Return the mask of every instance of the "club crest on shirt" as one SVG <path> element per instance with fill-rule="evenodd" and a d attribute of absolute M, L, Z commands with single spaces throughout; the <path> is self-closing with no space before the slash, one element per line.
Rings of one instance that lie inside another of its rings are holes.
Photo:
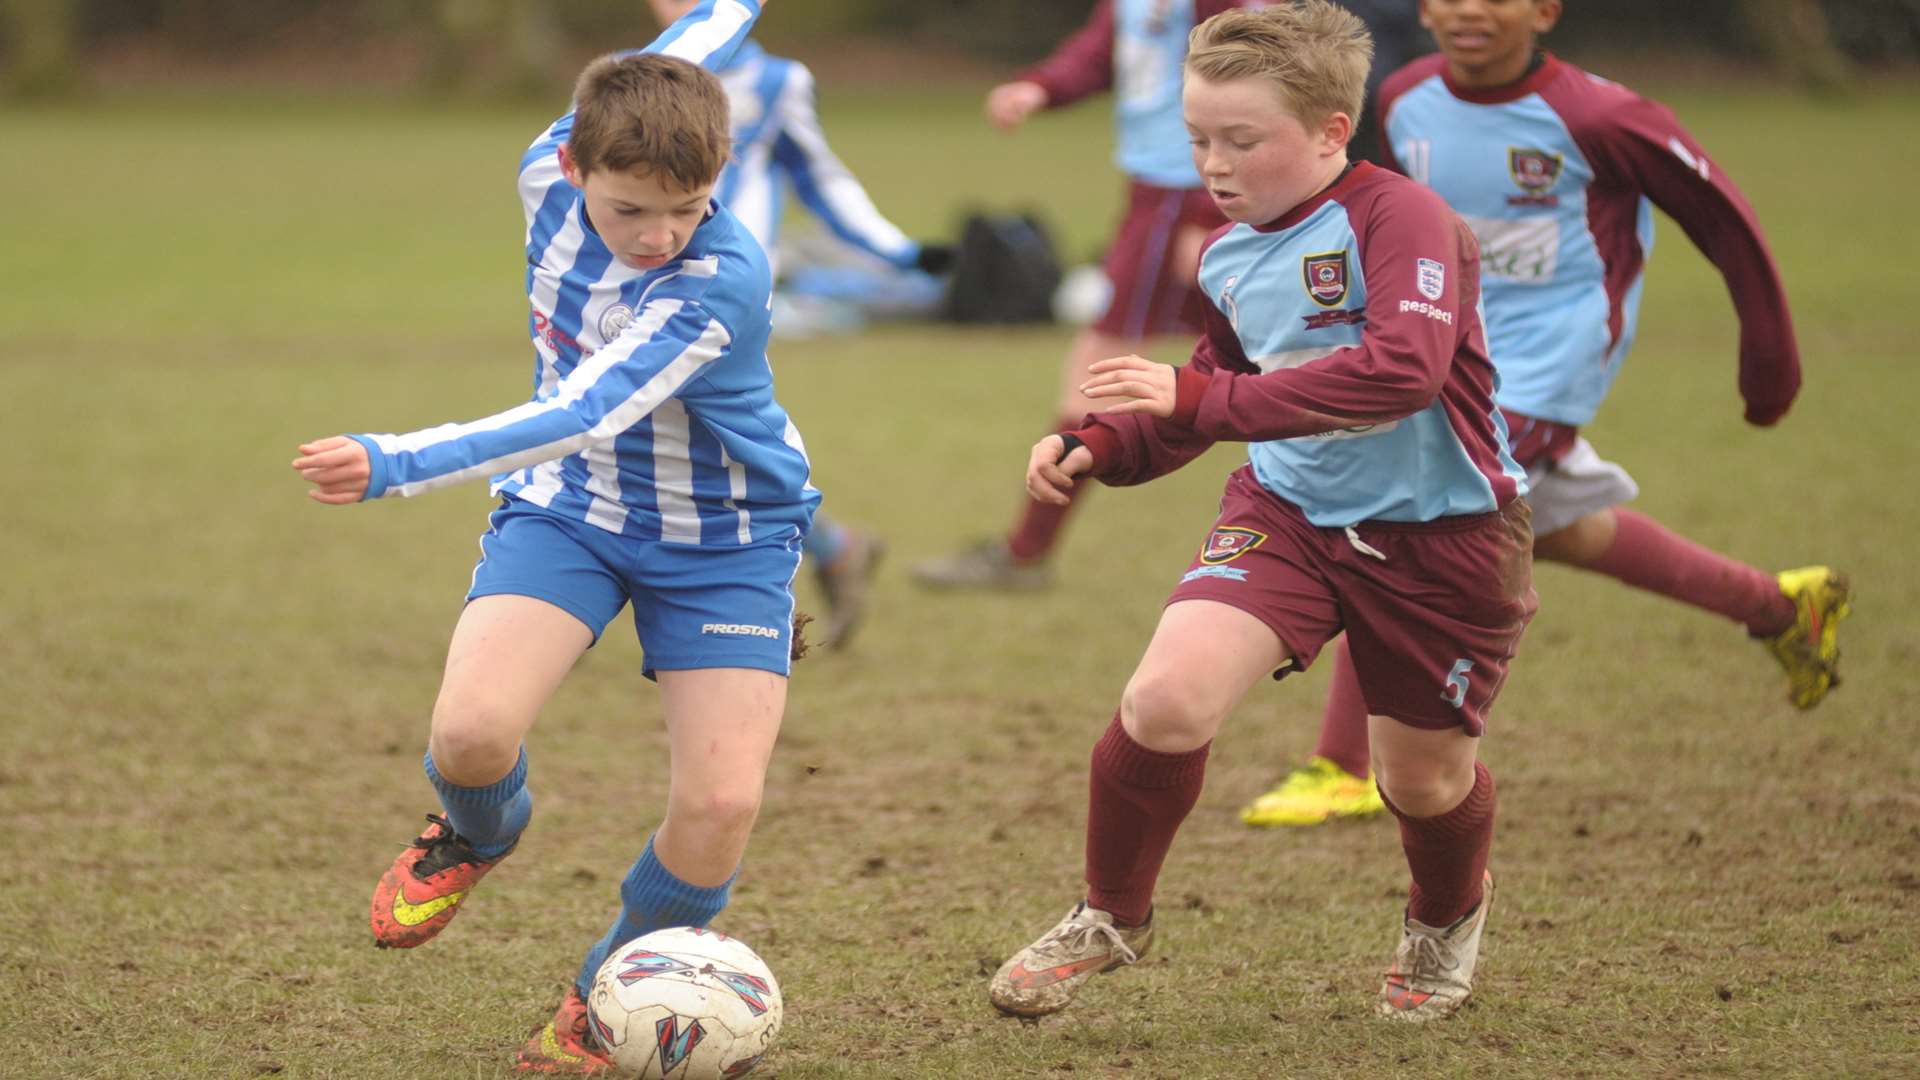
<path fill-rule="evenodd" d="M 624 304 L 614 304 L 603 311 L 598 324 L 602 342 L 610 342 L 619 336 L 633 320 L 634 313 L 632 308 Z"/>
<path fill-rule="evenodd" d="M 1445 283 L 1445 269 L 1443 264 L 1435 260 L 1420 257 L 1416 262 L 1417 274 L 1416 284 L 1418 292 L 1429 300 L 1439 300 L 1443 294 Z"/>
<path fill-rule="evenodd" d="M 1324 307 L 1332 307 L 1341 303 L 1348 293 L 1347 250 L 1305 256 L 1302 263 L 1304 283 L 1307 293 L 1318 304 Z"/>
<path fill-rule="evenodd" d="M 1563 169 L 1564 159 L 1563 155 L 1532 148 L 1509 147 L 1508 160 L 1510 174 L 1515 183 L 1529 195 L 1541 195 L 1551 190 L 1558 181 Z"/>
<path fill-rule="evenodd" d="M 1257 547 L 1268 538 L 1268 534 L 1241 527 L 1221 527 L 1213 530 L 1200 556 L 1200 562 L 1209 565 L 1216 565 L 1228 562 Z"/>

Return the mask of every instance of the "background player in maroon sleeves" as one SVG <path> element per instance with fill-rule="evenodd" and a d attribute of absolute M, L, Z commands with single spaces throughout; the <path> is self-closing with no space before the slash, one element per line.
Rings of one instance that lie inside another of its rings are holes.
<path fill-rule="evenodd" d="M 1115 96 L 1116 162 L 1128 178 L 1127 210 L 1103 262 L 1113 295 L 1105 314 L 1076 337 L 1064 361 L 1058 430 L 1070 429 L 1095 405 L 1078 390 L 1094 360 L 1145 351 L 1156 337 L 1198 333 L 1201 304 L 1193 279 L 1198 251 L 1207 234 L 1224 222 L 1195 173 L 1180 115 L 1181 66 L 1193 24 L 1239 3 L 1233 0 L 1100 0 L 1087 24 L 1043 62 L 991 91 L 985 105 L 990 122 L 1011 132 L 1036 111 L 1063 107 L 1110 88 Z M 1064 524 L 1072 500 L 1057 504 L 1027 499 L 1012 532 L 948 556 L 924 561 L 911 568 L 915 580 L 932 587 L 1040 588 L 1049 582 L 1046 560 Z"/>
<path fill-rule="evenodd" d="M 1801 383 L 1797 349 L 1785 292 L 1751 207 L 1728 177 L 1666 108 L 1539 50 L 1535 40 L 1559 18 L 1561 0 L 1423 0 L 1420 9 L 1442 52 L 1410 63 L 1383 82 L 1377 112 L 1386 117 L 1388 165 L 1437 190 L 1473 228 L 1481 244 L 1488 333 L 1515 457 L 1528 470 L 1539 557 L 1587 569 L 1724 616 L 1764 644 L 1786 674 L 1788 700 L 1812 709 L 1837 682 L 1837 625 L 1850 611 L 1847 579 L 1823 565 L 1770 574 L 1693 543 L 1623 505 L 1639 490 L 1624 469 L 1601 458 L 1577 430 L 1592 419 L 1632 345 L 1655 204 L 1668 213 L 1722 273 L 1740 321 L 1739 384 L 1749 423 L 1770 427 L 1786 413 Z M 1368 774 L 1367 710 L 1344 648 L 1338 652 L 1322 732 L 1311 760 L 1241 812 L 1250 825 L 1305 825 L 1382 809 Z"/>
<path fill-rule="evenodd" d="M 1346 155 L 1372 51 L 1362 22 L 1325 0 L 1216 15 L 1194 31 L 1183 104 L 1195 163 L 1230 224 L 1210 237 L 1199 266 L 1205 333 L 1184 369 L 1126 356 L 1096 362 L 1082 392 L 1112 407 L 1073 432 L 1045 437 L 1031 451 L 1026 480 L 1032 497 L 1060 505 L 1082 474 L 1113 484 L 1142 483 L 1190 461 L 1218 439 L 1248 442 L 1250 462 L 1230 478 L 1218 520 L 1176 590 L 1092 757 L 1085 895 L 1055 927 L 1007 961 L 991 980 L 990 999 L 1005 1012 L 1034 1017 L 1061 1010 L 1094 974 L 1135 962 L 1152 943 L 1154 883 L 1178 827 L 1199 796 L 1210 743 L 1228 711 L 1263 677 L 1307 667 L 1325 642 L 1346 629 L 1369 704 L 1381 786 L 1398 818 L 1413 882 L 1378 1011 L 1413 1022 L 1449 1015 L 1468 998 L 1493 888 L 1486 868 L 1495 812 L 1494 781 L 1477 759 L 1479 737 L 1534 604 L 1525 477 L 1508 452 L 1479 314 L 1479 259 L 1473 235 L 1432 191 Z"/>

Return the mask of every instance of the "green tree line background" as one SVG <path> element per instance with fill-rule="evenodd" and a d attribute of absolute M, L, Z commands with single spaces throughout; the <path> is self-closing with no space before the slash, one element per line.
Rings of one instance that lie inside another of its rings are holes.
<path fill-rule="evenodd" d="M 235 49 L 285 43 L 292 33 L 336 47 L 386 39 L 414 42 L 426 58 L 419 77 L 427 84 L 460 84 L 482 70 L 495 84 L 550 83 L 559 56 L 592 47 L 608 27 L 626 27 L 645 15 L 642 0 L 0 0 L 0 88 L 16 94 L 60 95 L 83 85 L 90 55 L 136 38 L 186 57 L 220 58 Z M 1641 48 L 1655 42 L 1663 51 L 1694 50 L 1770 61 L 1806 81 L 1822 85 L 1842 81 L 1853 66 L 1920 59 L 1920 0 L 1611 0 L 1569 4 L 1554 44 L 1565 51 Z M 1084 19 L 1093 0 L 778 0 L 779 15 L 764 34 L 773 42 L 855 36 L 1009 62 L 1033 59 Z"/>

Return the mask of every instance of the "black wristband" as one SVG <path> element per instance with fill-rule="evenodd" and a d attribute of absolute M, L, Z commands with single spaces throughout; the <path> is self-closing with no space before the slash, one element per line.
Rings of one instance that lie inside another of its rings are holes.
<path fill-rule="evenodd" d="M 1057 457 L 1055 463 L 1056 465 L 1064 461 L 1074 450 L 1085 446 L 1084 441 L 1075 435 L 1068 433 L 1060 433 L 1059 437 L 1062 439 L 1064 446 L 1063 450 Z"/>

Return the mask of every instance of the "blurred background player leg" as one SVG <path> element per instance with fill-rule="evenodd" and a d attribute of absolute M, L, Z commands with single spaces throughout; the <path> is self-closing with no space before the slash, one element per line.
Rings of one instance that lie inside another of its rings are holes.
<path fill-rule="evenodd" d="M 810 563 L 828 606 L 827 632 L 824 643 L 828 648 L 840 648 L 848 644 L 865 616 L 872 582 L 885 553 L 885 545 L 879 538 L 866 531 L 843 525 L 817 513 L 813 525 L 803 542 L 803 554 Z"/>
<path fill-rule="evenodd" d="M 1134 181 L 1130 183 L 1127 213 L 1103 264 L 1112 287 L 1111 301 L 1098 321 L 1078 335 L 1065 358 L 1055 431 L 1071 430 L 1099 406 L 1079 392 L 1093 362 L 1113 356 L 1141 354 L 1168 335 L 1180 335 L 1183 350 L 1198 332 L 1202 298 L 1196 283 L 1198 255 L 1207 235 L 1224 221 L 1205 189 L 1166 188 Z M 1068 507 L 1024 499 L 1013 528 L 1001 538 L 981 540 L 956 553 L 919 562 L 910 569 L 915 581 L 932 588 L 1041 589 L 1052 583 L 1048 561 L 1059 542 L 1073 507 L 1080 504 L 1091 485 L 1081 484 Z"/>
<path fill-rule="evenodd" d="M 1536 457 L 1529 468 L 1530 502 L 1541 531 L 1535 542 L 1535 558 L 1588 570 L 1721 616 L 1741 625 L 1776 660 L 1786 677 L 1787 700 L 1802 710 L 1816 707 L 1839 682 L 1837 627 L 1852 612 L 1847 576 L 1822 565 L 1771 574 L 1690 541 L 1643 514 L 1622 506 L 1639 494 L 1637 485 L 1621 466 L 1602 459 L 1588 442 L 1565 428 L 1567 441 L 1552 459 Z M 1351 653 L 1343 639 L 1335 654 L 1330 691 L 1313 759 L 1241 810 L 1242 820 L 1254 826 L 1314 825 L 1331 818 L 1370 814 L 1352 796 L 1352 785 L 1368 755 L 1366 709 L 1353 672 Z M 1514 430 L 1525 430 L 1526 419 L 1509 413 Z"/>

